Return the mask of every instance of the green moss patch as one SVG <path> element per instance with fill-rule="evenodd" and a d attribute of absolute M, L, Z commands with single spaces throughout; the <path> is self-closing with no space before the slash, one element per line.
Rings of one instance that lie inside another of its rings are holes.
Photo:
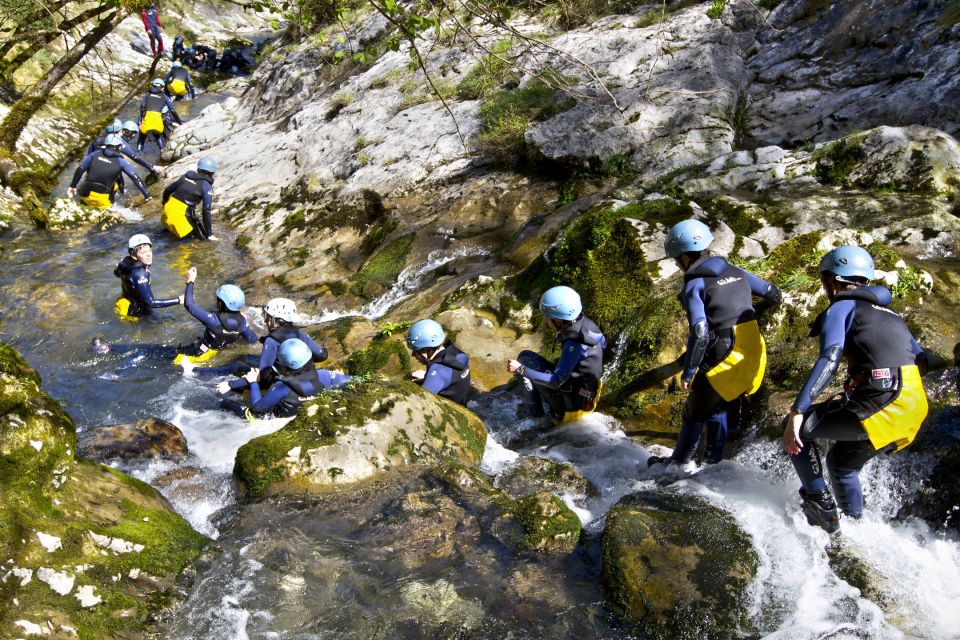
<path fill-rule="evenodd" d="M 840 186 L 849 188 L 852 184 L 849 178 L 850 174 L 867 158 L 863 149 L 860 138 L 850 137 L 820 147 L 813 154 L 817 161 L 815 175 L 822 184 Z"/>
<path fill-rule="evenodd" d="M 371 258 L 361 267 L 360 271 L 351 278 L 352 284 L 350 290 L 354 295 L 368 300 L 374 298 L 395 282 L 405 265 L 406 258 L 410 251 L 415 235 L 411 233 L 394 239 Z"/>
<path fill-rule="evenodd" d="M 409 373 L 411 369 L 410 354 L 403 341 L 392 337 L 388 334 L 378 336 L 372 340 L 369 346 L 350 355 L 345 365 L 347 372 L 353 375 L 363 376 L 383 372 L 398 374 Z"/>

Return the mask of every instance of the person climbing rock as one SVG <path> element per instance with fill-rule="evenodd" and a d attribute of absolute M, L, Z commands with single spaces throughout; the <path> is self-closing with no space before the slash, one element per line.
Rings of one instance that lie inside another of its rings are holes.
<path fill-rule="evenodd" d="M 549 327 L 556 332 L 556 341 L 562 341 L 560 358 L 556 364 L 533 351 L 522 351 L 516 360 L 510 360 L 507 364 L 508 371 L 522 378 L 527 393 L 529 417 L 542 417 L 544 413 L 543 401 L 545 400 L 555 424 L 573 421 L 594 410 L 599 398 L 604 352 L 606 345 L 605 337 L 593 320 L 584 315 L 579 294 L 568 286 L 557 286 L 547 290 L 541 297 L 539 307 Z"/>
<path fill-rule="evenodd" d="M 889 308 L 893 297 L 884 286 L 867 286 L 875 276 L 873 260 L 867 250 L 847 244 L 826 253 L 819 266 L 822 285 L 831 305 L 813 322 L 811 337 L 820 337 L 820 355 L 785 421 L 783 444 L 801 481 L 802 509 L 809 523 L 834 534 L 840 527 L 840 511 L 853 518 L 860 518 L 863 510 L 863 498 L 859 473 L 866 463 L 880 453 L 890 453 L 901 450 L 913 441 L 928 411 L 927 398 L 920 379 L 927 369 L 926 356 L 899 315 Z M 843 393 L 824 402 L 813 404 L 837 373 L 842 357 L 846 360 L 848 368 Z M 826 464 L 836 496 L 836 502 L 824 480 L 819 450 L 815 440 L 826 440 L 834 442 L 826 457 Z"/>
<path fill-rule="evenodd" d="M 338 371 L 317 370 L 313 365 L 314 353 L 310 346 L 296 337 L 281 342 L 276 353 L 275 374 L 268 383 L 260 379 L 260 369 L 254 368 L 246 373 L 244 379 L 250 389 L 250 403 L 249 408 L 236 400 L 226 398 L 221 400 L 220 408 L 249 419 L 267 416 L 280 417 L 289 417 L 297 414 L 303 401 L 327 389 L 338 389 L 347 384 L 352 378 Z M 261 384 L 270 385 L 267 393 L 262 395 Z"/>
<path fill-rule="evenodd" d="M 121 151 L 123 140 L 119 134 L 109 134 L 104 141 L 104 148 L 87 155 L 81 162 L 74 174 L 67 195 L 72 198 L 79 194 L 81 201 L 85 204 L 100 209 L 108 209 L 113 204 L 117 192 L 123 192 L 122 176 L 126 174 L 138 188 L 146 202 L 151 198 L 143 183 L 130 164 L 125 160 Z M 77 186 L 85 173 L 86 177 L 78 190 Z"/>
<path fill-rule="evenodd" d="M 449 341 L 441 325 L 432 319 L 424 319 L 416 322 L 410 327 L 406 335 L 406 343 L 415 359 L 428 368 L 424 370 L 418 370 L 411 373 L 413 380 L 432 393 L 466 406 L 472 391 L 468 356 Z"/>
<path fill-rule="evenodd" d="M 683 408 L 681 428 L 673 454 L 669 458 L 653 456 L 647 460 L 647 465 L 672 463 L 685 464 L 695 452 L 706 424 L 705 462 L 714 463 L 721 461 L 728 430 L 728 405 L 742 397 L 756 392 L 762 381 L 766 365 L 765 344 L 756 321 L 752 297 L 759 296 L 775 307 L 783 300 L 779 288 L 750 273 L 728 263 L 723 257 L 710 255 L 708 248 L 714 238 L 708 227 L 698 220 L 685 220 L 673 226 L 664 239 L 664 250 L 684 273 L 681 298 L 687 317 L 689 333 L 680 384 L 689 394 Z"/>
<path fill-rule="evenodd" d="M 217 375 L 229 375 L 243 376 L 255 367 L 261 372 L 261 382 L 268 379 L 274 373 L 272 370 L 277 358 L 277 350 L 283 342 L 295 338 L 300 340 L 310 348 L 315 363 L 324 362 L 328 357 L 327 350 L 313 340 L 304 332 L 295 326 L 298 316 L 295 302 L 284 298 L 273 298 L 263 308 L 268 334 L 260 339 L 263 348 L 258 360 L 252 363 L 245 358 L 219 367 L 197 368 L 184 364 L 184 373 L 204 376 Z M 247 381 L 242 378 L 220 383 L 216 386 L 218 392 L 241 391 L 247 387 Z"/>
<path fill-rule="evenodd" d="M 174 62 L 178 61 L 183 62 L 183 56 L 185 49 L 184 39 L 181 34 L 177 34 L 174 39 L 172 50 L 172 58 Z"/>
<path fill-rule="evenodd" d="M 216 160 L 206 155 L 199 160 L 196 171 L 190 170 L 165 188 L 162 195 L 163 210 L 161 221 L 170 232 L 179 239 L 191 236 L 214 241 L 218 239 L 213 233 L 212 224 L 212 207 L 214 174 L 217 168 Z M 202 219 L 197 218 L 196 211 L 197 205 L 202 205 Z"/>
<path fill-rule="evenodd" d="M 184 67 L 180 61 L 174 61 L 171 70 L 164 79 L 167 92 L 176 101 L 182 100 L 188 93 L 191 99 L 195 99 L 195 91 L 189 71 Z"/>
<path fill-rule="evenodd" d="M 159 10 L 156 5 L 151 5 L 141 11 L 141 17 L 146 31 L 150 41 L 151 51 L 154 56 L 164 53 L 164 47 L 161 32 L 162 28 Z"/>
<path fill-rule="evenodd" d="M 132 128 L 134 133 L 136 133 L 136 125 L 131 121 L 121 125 L 120 120 L 114 120 L 112 124 L 106 127 L 104 133 L 94 139 L 88 147 L 85 155 L 88 155 L 99 149 L 106 148 L 105 141 L 107 136 L 113 134 L 119 134 L 121 137 L 121 143 L 120 150 L 123 155 L 144 167 L 155 177 L 158 175 L 153 164 L 146 160 L 138 150 L 130 146 L 129 142 L 132 137 L 127 128 L 129 124 Z"/>
<path fill-rule="evenodd" d="M 216 306 L 214 311 L 207 311 L 197 305 L 194 299 L 194 284 L 198 273 L 194 266 L 187 271 L 185 289 L 182 300 L 186 310 L 204 326 L 205 330 L 203 334 L 187 345 L 108 345 L 98 341 L 93 347 L 100 353 L 135 354 L 171 361 L 186 367 L 188 363 L 203 362 L 212 358 L 220 351 L 244 338 L 249 344 L 257 341 L 257 336 L 250 327 L 245 317 L 240 311 L 245 302 L 245 296 L 240 288 L 232 284 L 223 284 L 216 291 Z"/>
<path fill-rule="evenodd" d="M 148 236 L 138 233 L 128 240 L 128 255 L 123 258 L 114 271 L 114 275 L 121 279 L 122 292 L 115 304 L 115 311 L 123 317 L 139 317 L 149 315 L 152 309 L 168 307 L 183 303 L 184 297 L 158 299 L 154 297 L 150 283 L 151 275 L 149 269 L 153 262 L 152 243 Z"/>
<path fill-rule="evenodd" d="M 170 100 L 164 92 L 165 82 L 160 78 L 154 78 L 151 82 L 151 86 L 147 93 L 142 97 L 140 105 L 140 131 L 137 144 L 138 150 L 142 151 L 147 140 L 151 135 L 155 138 L 158 148 L 162 151 L 166 139 L 164 134 L 165 130 L 164 108 L 168 108 L 170 116 L 177 124 L 182 124 L 182 120 Z"/>

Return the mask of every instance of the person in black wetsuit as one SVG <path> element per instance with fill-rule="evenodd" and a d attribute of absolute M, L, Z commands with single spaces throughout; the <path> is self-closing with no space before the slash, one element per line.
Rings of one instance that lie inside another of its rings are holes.
<path fill-rule="evenodd" d="M 171 69 L 165 78 L 166 88 L 167 94 L 173 97 L 175 101 L 181 100 L 189 94 L 191 99 L 195 99 L 195 91 L 189 71 L 183 65 L 180 61 L 174 61 Z"/>
<path fill-rule="evenodd" d="M 172 57 L 173 61 L 183 61 L 183 56 L 185 48 L 184 40 L 183 35 L 177 34 L 174 39 L 172 49 Z"/>
<path fill-rule="evenodd" d="M 294 337 L 282 342 L 277 350 L 277 357 L 274 370 L 276 374 L 267 382 L 260 379 L 258 369 L 254 368 L 245 374 L 245 382 L 250 386 L 250 403 L 249 407 L 233 399 L 222 399 L 220 405 L 221 409 L 229 411 L 248 419 L 252 419 L 266 416 L 279 417 L 290 417 L 297 414 L 304 400 L 318 394 L 326 389 L 339 389 L 350 381 L 351 377 L 338 372 L 315 369 L 312 361 L 314 356 L 312 349 L 304 342 Z M 262 393 L 261 384 L 268 388 L 266 394 Z"/>
<path fill-rule="evenodd" d="M 196 171 L 191 170 L 165 188 L 162 195 L 163 211 L 161 220 L 167 229 L 176 237 L 180 239 L 192 236 L 214 241 L 218 239 L 213 233 L 212 220 L 213 180 L 217 165 L 213 158 L 206 156 L 199 159 Z M 197 205 L 202 207 L 202 218 L 198 218 L 196 214 Z"/>
<path fill-rule="evenodd" d="M 216 292 L 216 310 L 206 311 L 194 302 L 194 285 L 197 274 L 196 268 L 192 267 L 187 271 L 185 291 L 182 300 L 185 307 L 190 314 L 202 323 L 205 329 L 203 334 L 187 345 L 110 345 L 97 341 L 94 345 L 94 349 L 101 353 L 129 354 L 134 353 L 165 360 L 173 360 L 174 364 L 184 364 L 193 360 L 204 361 L 213 357 L 220 351 L 242 339 L 255 344 L 257 337 L 250 327 L 245 317 L 240 311 L 246 299 L 240 287 L 230 284 L 221 285 Z"/>
<path fill-rule="evenodd" d="M 809 523 L 832 533 L 839 531 L 840 515 L 837 506 L 851 518 L 860 518 L 863 510 L 863 497 L 858 471 L 877 454 L 897 452 L 912 442 L 927 414 L 928 404 L 921 377 L 927 370 L 926 356 L 899 315 L 889 308 L 893 297 L 884 286 L 866 286 L 875 276 L 872 257 L 862 248 L 849 245 L 836 248 L 826 254 L 819 265 L 823 288 L 831 305 L 814 321 L 811 336 L 820 338 L 820 355 L 785 421 L 783 444 L 801 481 L 802 509 Z M 848 374 L 843 394 L 826 401 L 814 404 L 836 374 L 842 358 L 848 363 Z M 825 461 L 837 499 L 836 503 L 825 482 L 816 440 L 834 441 Z"/>
<path fill-rule="evenodd" d="M 92 140 L 86 151 L 86 155 L 91 155 L 94 151 L 106 148 L 106 137 L 112 134 L 119 134 L 121 137 L 121 144 L 119 149 L 123 155 L 144 167 L 156 177 L 158 174 L 153 164 L 144 158 L 140 152 L 129 144 L 130 139 L 127 124 L 132 125 L 134 133 L 136 132 L 136 126 L 130 121 L 126 124 L 121 124 L 120 120 L 115 120 L 112 124 L 106 127 L 105 132 Z"/>
<path fill-rule="evenodd" d="M 259 369 L 262 378 L 268 377 L 275 362 L 278 348 L 284 341 L 296 338 L 307 344 L 313 355 L 313 363 L 324 362 L 328 357 L 327 349 L 314 341 L 304 332 L 294 325 L 298 318 L 295 304 L 290 300 L 283 298 L 273 298 L 263 308 L 268 334 L 260 339 L 263 349 L 259 358 L 241 359 L 219 367 L 194 367 L 184 364 L 184 375 L 193 374 L 203 376 L 226 375 L 243 376 L 254 368 Z M 216 387 L 217 391 L 223 394 L 233 391 L 243 391 L 247 386 L 247 381 L 241 377 L 232 381 L 219 383 Z"/>
<path fill-rule="evenodd" d="M 122 294 L 115 304 L 115 311 L 123 317 L 137 317 L 149 315 L 152 309 L 170 307 L 184 302 L 184 297 L 161 299 L 155 298 L 151 290 L 149 267 L 153 264 L 152 243 L 146 235 L 138 234 L 131 237 L 128 243 L 128 253 L 114 270 L 114 275 L 121 279 Z"/>
<path fill-rule="evenodd" d="M 557 332 L 557 340 L 562 339 L 561 356 L 556 364 L 532 351 L 522 351 L 516 360 L 507 362 L 507 370 L 522 378 L 528 397 L 528 415 L 535 418 L 544 416 L 543 400 L 547 402 L 553 423 L 569 422 L 578 419 L 585 412 L 593 411 L 599 398 L 603 359 L 606 341 L 602 332 L 592 320 L 583 314 L 581 300 L 578 293 L 570 287 L 558 286 L 545 291 L 540 300 L 540 309 L 549 326 Z"/>
<path fill-rule="evenodd" d="M 406 335 L 406 344 L 416 360 L 428 369 L 411 372 L 412 379 L 430 392 L 465 406 L 470 398 L 472 391 L 468 356 L 446 339 L 446 335 L 441 325 L 434 320 L 426 319 L 413 323 Z"/>
<path fill-rule="evenodd" d="M 161 78 L 153 78 L 149 91 L 142 97 L 140 105 L 140 131 L 137 145 L 138 151 L 143 151 L 144 146 L 150 136 L 154 136 L 158 148 L 162 151 L 166 141 L 165 130 L 164 108 L 168 109 L 169 115 L 176 123 L 182 124 L 182 120 L 170 100 L 164 92 L 166 82 Z"/>
<path fill-rule="evenodd" d="M 105 140 L 103 149 L 99 149 L 88 155 L 81 161 L 71 181 L 67 196 L 72 198 L 79 194 L 81 201 L 89 206 L 101 209 L 107 209 L 113 204 L 117 192 L 123 192 L 122 178 L 124 174 L 131 179 L 143 196 L 146 203 L 150 198 L 149 193 L 139 177 L 120 151 L 123 143 L 122 138 L 119 134 L 109 134 Z M 85 173 L 86 177 L 78 190 L 78 184 Z"/>
<path fill-rule="evenodd" d="M 650 456 L 646 465 L 675 463 L 681 465 L 687 463 L 695 453 L 706 426 L 705 462 L 720 463 L 728 433 L 728 407 L 734 402 L 757 391 L 762 381 L 766 363 L 765 345 L 755 318 L 753 296 L 763 297 L 770 305 L 777 306 L 782 298 L 779 288 L 752 274 L 730 264 L 722 257 L 709 255 L 708 249 L 714 238 L 708 227 L 702 221 L 691 219 L 677 223 L 669 231 L 664 242 L 665 252 L 684 273 L 681 298 L 687 317 L 689 332 L 681 380 L 681 387 L 689 393 L 683 409 L 681 430 L 671 457 Z"/>

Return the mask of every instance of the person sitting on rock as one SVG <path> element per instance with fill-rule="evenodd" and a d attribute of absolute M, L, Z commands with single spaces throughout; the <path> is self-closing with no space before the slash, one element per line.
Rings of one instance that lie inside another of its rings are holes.
<path fill-rule="evenodd" d="M 709 464 L 721 461 L 728 430 L 728 404 L 757 391 L 762 381 L 766 364 L 765 344 L 756 321 L 752 296 L 762 297 L 775 307 L 783 298 L 779 288 L 752 274 L 730 264 L 722 257 L 710 255 L 707 250 L 714 238 L 708 227 L 698 220 L 684 220 L 670 228 L 664 242 L 664 250 L 684 273 L 681 300 L 687 316 L 689 333 L 680 381 L 683 389 L 689 393 L 683 408 L 681 427 L 676 446 L 670 457 L 651 456 L 646 464 L 687 463 L 697 448 L 706 422 L 707 432 L 705 459 Z"/>
<path fill-rule="evenodd" d="M 849 245 L 836 248 L 824 255 L 819 266 L 822 285 L 831 305 L 814 321 L 811 336 L 820 338 L 820 355 L 785 421 L 783 444 L 801 481 L 802 509 L 809 523 L 833 533 L 839 530 L 840 514 L 823 475 L 816 439 L 834 441 L 825 460 L 841 511 L 850 517 L 861 518 L 864 502 L 858 471 L 877 454 L 898 451 L 911 443 L 927 414 L 928 406 L 921 379 L 927 368 L 926 356 L 899 315 L 889 308 L 893 296 L 884 286 L 866 286 L 875 276 L 873 258 L 862 248 Z M 842 356 L 847 361 L 848 371 L 843 394 L 824 402 L 813 404 L 837 373 Z"/>
<path fill-rule="evenodd" d="M 182 300 L 185 307 L 190 314 L 205 326 L 205 333 L 188 345 L 109 345 L 98 340 L 93 344 L 96 352 L 126 354 L 134 352 L 150 357 L 171 361 L 186 368 L 194 363 L 209 360 L 222 350 L 243 338 L 249 343 L 257 342 L 257 336 L 250 327 L 245 317 L 240 311 L 245 301 L 244 293 L 240 288 L 232 284 L 221 285 L 216 291 L 216 311 L 206 311 L 194 302 L 194 285 L 197 274 L 196 268 L 192 267 L 187 271 L 185 291 Z"/>
<path fill-rule="evenodd" d="M 510 360 L 507 364 L 508 371 L 521 377 L 528 396 L 528 417 L 544 417 L 543 400 L 545 400 L 554 423 L 569 422 L 580 418 L 583 413 L 594 411 L 599 398 L 603 361 L 606 340 L 601 330 L 583 311 L 580 296 L 574 289 L 566 286 L 557 286 L 547 290 L 541 297 L 539 307 L 550 329 L 556 331 L 556 340 L 562 340 L 560 361 L 555 363 L 532 351 L 522 351 L 516 360 Z"/>
<path fill-rule="evenodd" d="M 121 142 L 120 151 L 128 158 L 144 167 L 155 176 L 158 175 L 153 164 L 144 158 L 140 152 L 129 144 L 131 139 L 127 129 L 127 125 L 132 126 L 133 132 L 136 133 L 136 126 L 131 120 L 122 125 L 119 119 L 115 119 L 112 123 L 105 128 L 104 133 L 92 140 L 86 151 L 86 156 L 97 150 L 105 148 L 106 137 L 112 134 L 119 134 L 121 137 Z"/>
<path fill-rule="evenodd" d="M 221 375 L 245 376 L 252 368 L 257 368 L 261 373 L 261 383 L 273 374 L 273 367 L 276 361 L 278 349 L 287 340 L 298 339 L 309 347 L 313 356 L 313 362 L 320 363 L 328 359 L 327 350 L 294 324 L 298 318 L 296 306 L 293 301 L 283 298 L 273 298 L 263 308 L 268 334 L 260 339 L 263 348 L 258 360 L 252 363 L 246 359 L 241 359 L 220 367 L 194 368 L 184 362 L 184 373 L 204 376 Z M 235 380 L 220 383 L 215 387 L 219 393 L 227 393 L 231 391 L 243 391 L 247 386 L 247 380 L 241 377 Z"/>
<path fill-rule="evenodd" d="M 212 207 L 214 174 L 217 167 L 216 160 L 206 155 L 199 160 L 196 171 L 190 170 L 165 188 L 162 195 L 163 210 L 161 221 L 172 234 L 179 239 L 193 235 L 201 239 L 216 240 L 212 228 Z M 202 204 L 202 220 L 197 218 L 195 208 Z"/>
<path fill-rule="evenodd" d="M 121 150 L 123 143 L 122 137 L 116 133 L 107 135 L 104 141 L 104 148 L 96 150 L 83 159 L 74 174 L 67 195 L 72 198 L 79 194 L 81 201 L 89 206 L 101 209 L 111 208 L 117 192 L 124 192 L 122 177 L 125 173 L 138 188 L 146 202 L 150 199 L 149 193 L 134 169 L 125 159 Z M 78 189 L 78 185 L 85 173 L 86 177 Z"/>
<path fill-rule="evenodd" d="M 303 401 L 327 389 L 339 389 L 350 381 L 351 377 L 337 371 L 317 370 L 313 364 L 314 354 L 310 346 L 300 339 L 291 338 L 280 344 L 276 353 L 275 374 L 269 383 L 259 379 L 260 369 L 254 368 L 246 373 L 244 379 L 250 389 L 250 406 L 246 407 L 240 402 L 230 399 L 221 400 L 220 408 L 249 419 L 271 415 L 275 417 L 291 417 L 297 414 Z M 269 384 L 269 388 L 265 395 L 261 391 L 261 384 Z"/>
<path fill-rule="evenodd" d="M 128 240 L 128 253 L 114 270 L 114 275 L 121 279 L 122 292 L 115 304 L 115 310 L 121 317 L 139 317 L 149 315 L 152 309 L 170 307 L 184 302 L 184 297 L 160 299 L 154 297 L 150 284 L 151 275 L 149 269 L 153 262 L 152 243 L 148 236 L 137 233 Z"/>
<path fill-rule="evenodd" d="M 182 120 L 170 100 L 164 92 L 165 82 L 162 78 L 154 78 L 151 82 L 151 86 L 147 93 L 142 97 L 140 105 L 140 131 L 137 145 L 138 151 L 143 151 L 144 146 L 150 136 L 154 137 L 158 148 L 162 151 L 166 141 L 165 130 L 164 107 L 168 109 L 170 117 L 178 124 L 182 124 Z"/>
<path fill-rule="evenodd" d="M 432 319 L 425 319 L 415 322 L 406 333 L 406 343 L 415 359 L 428 369 L 411 372 L 413 380 L 432 393 L 466 406 L 472 392 L 468 356 L 449 341 L 441 325 Z"/>
<path fill-rule="evenodd" d="M 195 91 L 189 71 L 184 67 L 180 61 L 174 61 L 171 69 L 165 78 L 165 82 L 167 93 L 177 101 L 182 100 L 188 93 L 191 99 L 195 99 Z"/>

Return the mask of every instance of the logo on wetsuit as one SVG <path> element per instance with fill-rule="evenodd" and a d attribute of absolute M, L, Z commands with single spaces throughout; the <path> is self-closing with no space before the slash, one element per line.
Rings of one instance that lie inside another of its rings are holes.
<path fill-rule="evenodd" d="M 896 315 L 900 315 L 894 311 L 888 308 L 881 306 L 873 304 L 869 305 L 874 309 L 886 312 L 890 314 Z"/>
<path fill-rule="evenodd" d="M 733 276 L 718 280 L 716 284 L 719 286 L 724 286 L 724 285 L 740 281 L 741 279 L 740 277 Z"/>

